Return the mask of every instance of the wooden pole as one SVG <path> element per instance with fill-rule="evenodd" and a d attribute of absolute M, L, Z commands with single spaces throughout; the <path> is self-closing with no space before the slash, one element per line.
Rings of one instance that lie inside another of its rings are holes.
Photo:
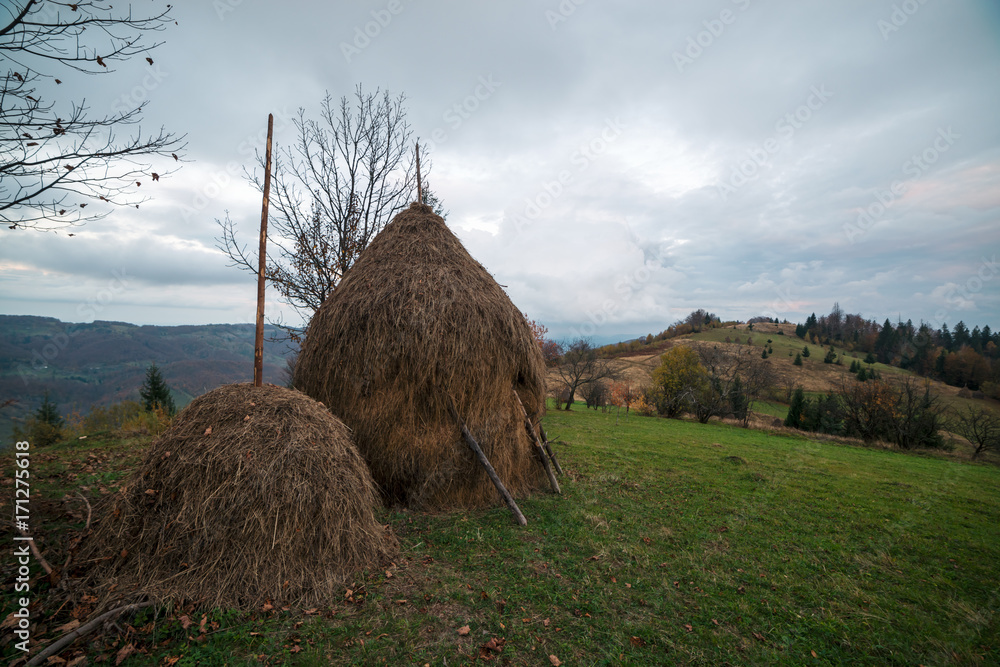
<path fill-rule="evenodd" d="M 553 472 L 548 456 L 535 432 L 525 408 L 516 390 L 512 390 L 521 409 L 524 420 L 525 427 L 535 447 L 537 455 L 544 468 L 554 492 L 561 495 L 561 490 Z"/>
<path fill-rule="evenodd" d="M 553 464 L 555 467 L 557 474 L 562 475 L 564 474 L 549 444 L 549 440 L 543 426 L 539 423 L 539 431 L 546 451 L 549 455 Z"/>
<path fill-rule="evenodd" d="M 512 513 L 517 523 L 522 526 L 526 525 L 527 521 L 511 495 L 505 487 L 480 447 L 467 428 L 464 422 L 458 414 L 451 397 L 448 395 L 448 407 L 451 414 L 459 426 L 462 436 L 466 443 L 473 451 Z"/>
<path fill-rule="evenodd" d="M 419 146 L 419 138 L 416 144 L 416 160 L 418 195 L 418 202 L 423 204 L 422 184 L 421 175 L 420 163 Z"/>
<path fill-rule="evenodd" d="M 265 170 L 259 246 L 259 263 L 254 361 L 254 386 L 258 387 L 262 386 L 263 346 L 266 259 L 266 246 L 272 150 L 273 114 L 269 114 L 266 147 Z"/>

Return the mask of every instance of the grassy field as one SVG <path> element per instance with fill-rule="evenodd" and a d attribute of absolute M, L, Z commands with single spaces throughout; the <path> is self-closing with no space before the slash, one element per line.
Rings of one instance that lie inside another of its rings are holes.
<path fill-rule="evenodd" d="M 510 665 L 724 665 L 927 665 L 1000 663 L 1000 472 L 998 468 L 917 455 L 812 442 L 728 426 L 634 417 L 615 426 L 615 415 L 577 409 L 570 412 L 550 411 L 545 424 L 565 471 L 562 497 L 546 493 L 520 501 L 529 526 L 517 529 L 505 509 L 432 515 L 396 509 L 382 515 L 400 538 L 399 558 L 345 586 L 345 597 L 313 610 L 263 609 L 251 615 L 180 608 L 142 614 L 113 634 L 61 654 L 68 659 L 85 652 L 93 662 L 111 664 L 128 644 L 136 650 L 122 665 L 269 664 L 328 664 L 455 665 L 488 660 Z M 81 487 L 93 498 L 114 488 L 141 455 L 141 442 L 58 447 L 34 458 L 41 527 L 50 554 L 59 555 L 60 529 L 83 525 L 78 506 L 69 513 L 57 500 Z M 69 618 L 65 609 L 59 618 L 41 621 L 50 627 Z M 6 512 L 13 494 L 9 483 L 3 498 Z M 6 577 L 12 568 L 10 556 L 2 560 Z"/>

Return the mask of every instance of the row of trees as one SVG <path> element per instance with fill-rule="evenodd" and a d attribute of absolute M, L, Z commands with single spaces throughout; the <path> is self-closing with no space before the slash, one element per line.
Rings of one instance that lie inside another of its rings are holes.
<path fill-rule="evenodd" d="M 903 449 L 926 448 L 941 448 L 946 445 L 940 431 L 947 430 L 966 438 L 974 447 L 974 458 L 989 450 L 1000 450 L 1000 414 L 985 407 L 969 404 L 961 408 L 946 409 L 924 380 L 923 387 L 911 378 L 897 384 L 879 379 L 863 382 L 844 381 L 838 391 L 808 399 L 801 388 L 795 389 L 785 422 L 786 426 L 808 431 L 859 438 L 867 442 L 884 441 Z"/>
<path fill-rule="evenodd" d="M 944 323 L 938 330 L 925 323 L 915 326 L 912 321 L 892 323 L 888 318 L 881 325 L 856 314 L 845 314 L 837 303 L 830 314 L 818 318 L 814 313 L 803 323 L 796 326 L 796 334 L 801 338 L 825 345 L 837 343 L 847 349 L 870 353 L 879 362 L 910 370 L 920 375 L 935 378 L 953 386 L 966 387 L 1000 398 L 1000 332 L 995 332 L 987 325 L 970 328 L 961 320 L 952 330 Z"/>

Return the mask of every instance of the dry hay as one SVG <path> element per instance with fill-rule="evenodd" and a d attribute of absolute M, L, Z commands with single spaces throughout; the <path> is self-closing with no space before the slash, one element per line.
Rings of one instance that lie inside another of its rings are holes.
<path fill-rule="evenodd" d="M 397 216 L 373 241 L 311 321 L 296 367 L 294 386 L 326 404 L 352 430 L 355 441 L 388 500 L 428 508 L 481 506 L 499 502 L 498 494 L 466 445 L 448 409 L 449 396 L 508 490 L 515 495 L 528 493 L 545 482 L 544 470 L 534 455 L 513 387 L 534 421 L 544 412 L 545 370 L 541 353 L 522 314 L 488 272 L 474 260 L 442 220 L 426 205 L 414 204 Z"/>
<path fill-rule="evenodd" d="M 345 579 L 362 568 L 373 567 L 392 550 L 392 539 L 372 512 L 379 501 L 370 474 L 352 442 L 349 431 L 319 403 L 296 391 L 270 385 L 235 384 L 223 386 L 194 400 L 152 444 L 146 459 L 121 493 L 110 499 L 85 547 L 84 559 L 96 563 L 88 578 L 105 598 L 145 597 L 157 601 L 170 599 L 193 601 L 208 607 L 255 608 L 265 603 L 313 605 L 342 598 Z"/>

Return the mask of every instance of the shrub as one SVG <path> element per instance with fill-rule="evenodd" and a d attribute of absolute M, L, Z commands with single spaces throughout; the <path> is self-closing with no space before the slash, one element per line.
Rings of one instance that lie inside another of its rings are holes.
<path fill-rule="evenodd" d="M 656 412 L 655 405 L 647 401 L 647 396 L 644 391 L 632 404 L 631 410 L 640 416 L 655 416 Z"/>
<path fill-rule="evenodd" d="M 42 403 L 35 413 L 25 421 L 23 425 L 15 425 L 13 435 L 16 441 L 26 440 L 35 446 L 47 446 L 55 443 L 63 439 L 64 435 L 63 431 L 64 421 L 58 412 L 57 405 L 51 401 L 48 390 L 45 390 Z"/>
<path fill-rule="evenodd" d="M 804 365 L 803 364 L 801 355 L 797 353 L 794 358 L 793 365 L 800 366 Z"/>

